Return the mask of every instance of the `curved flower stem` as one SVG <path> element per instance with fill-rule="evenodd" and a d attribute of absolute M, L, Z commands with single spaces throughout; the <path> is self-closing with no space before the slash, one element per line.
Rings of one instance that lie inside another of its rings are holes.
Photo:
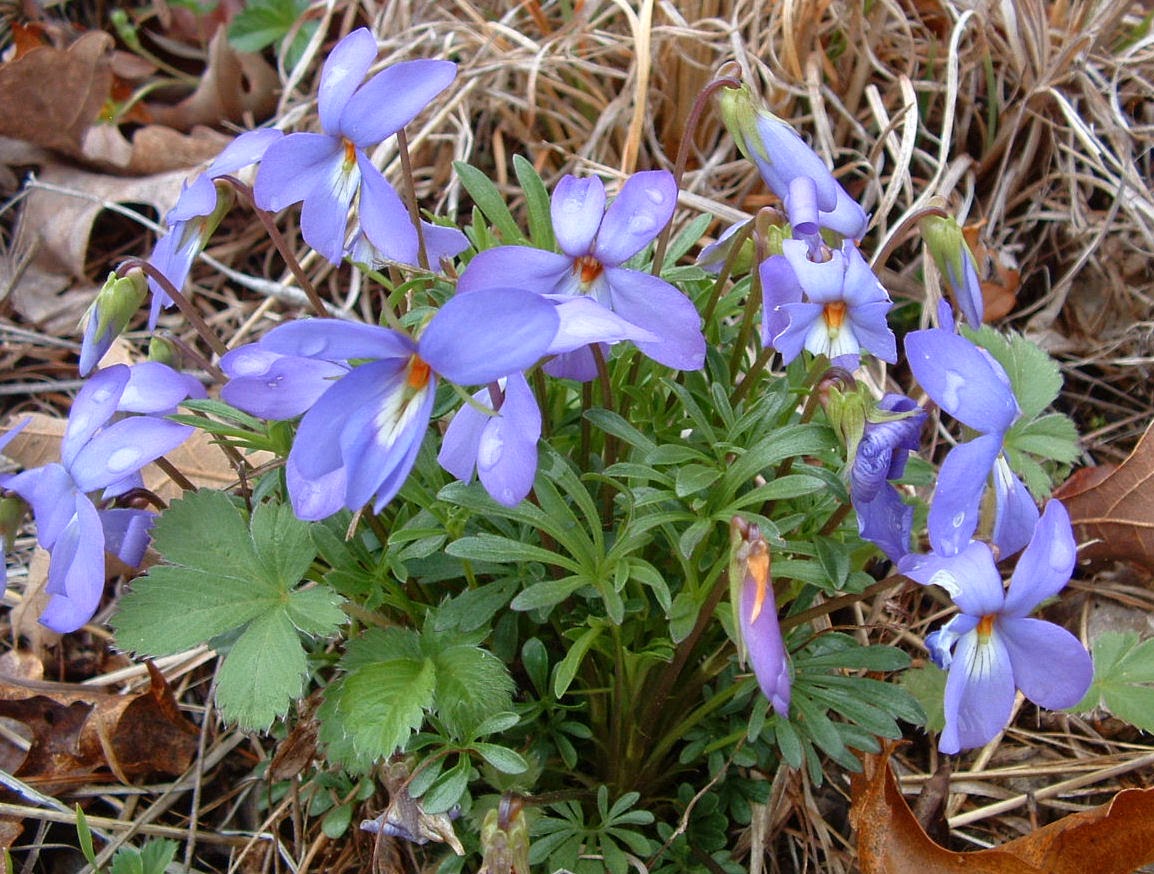
<path fill-rule="evenodd" d="M 418 265 L 426 270 L 430 269 L 425 239 L 421 222 L 411 161 L 406 134 L 402 128 L 396 132 L 399 155 L 404 181 L 408 196 L 408 206 L 410 217 L 417 235 L 418 245 Z"/>
<path fill-rule="evenodd" d="M 826 615 L 886 591 L 908 580 L 904 575 L 894 573 L 872 584 L 859 593 L 841 595 L 799 613 L 782 618 L 780 623 L 783 633 L 789 629 Z"/>
<path fill-rule="evenodd" d="M 931 216 L 937 216 L 943 218 L 950 218 L 950 213 L 937 206 L 929 206 L 905 217 L 901 223 L 891 232 L 882 249 L 876 252 L 871 259 L 869 266 L 874 267 L 885 264 L 896 248 L 907 238 L 909 234 L 921 219 Z"/>
<path fill-rule="evenodd" d="M 251 187 L 231 175 L 222 175 L 219 179 L 226 181 L 247 199 L 257 217 L 261 222 L 273 243 L 309 301 L 310 305 L 318 317 L 327 318 L 331 317 L 312 283 L 304 272 L 294 253 L 290 249 L 276 224 L 272 214 L 256 205 Z"/>
<path fill-rule="evenodd" d="M 713 291 L 702 316 L 704 324 L 709 324 L 722 295 L 722 290 L 725 283 L 731 276 L 742 249 L 754 231 L 754 223 L 751 221 L 735 232 L 730 252 L 724 263 L 715 283 Z"/>
<path fill-rule="evenodd" d="M 758 377 L 768 364 L 775 352 L 774 348 L 766 347 L 761 350 L 754 362 L 736 387 L 730 399 L 731 405 L 735 406 L 745 397 L 756 382 Z"/>
<path fill-rule="evenodd" d="M 681 138 L 673 172 L 675 183 L 679 191 L 688 158 L 688 153 L 707 102 L 717 90 L 723 87 L 738 88 L 741 84 L 740 80 L 732 76 L 720 76 L 705 85 L 696 97 Z M 654 276 L 659 276 L 662 268 L 665 254 L 671 233 L 672 223 L 668 223 L 658 238 L 651 271 Z"/>
<path fill-rule="evenodd" d="M 158 283 L 176 304 L 191 325 L 216 355 L 221 356 L 227 353 L 227 346 L 211 329 L 198 312 L 183 295 L 159 269 L 143 259 L 136 257 L 130 257 L 117 266 L 116 275 L 123 278 L 131 269 L 139 268 L 150 278 Z M 209 369 L 216 380 L 223 381 L 224 375 L 215 364 L 210 364 Z"/>

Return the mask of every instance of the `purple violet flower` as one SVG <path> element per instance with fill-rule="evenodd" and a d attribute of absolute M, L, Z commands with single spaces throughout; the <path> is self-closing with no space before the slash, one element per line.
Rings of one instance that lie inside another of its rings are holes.
<path fill-rule="evenodd" d="M 766 185 L 782 200 L 791 223 L 796 223 L 794 216 L 796 205 L 790 202 L 796 192 L 791 183 L 800 178 L 810 179 L 814 187 L 818 225 L 850 239 L 859 239 L 866 233 L 869 217 L 836 180 L 821 158 L 800 136 L 790 124 L 773 114 L 764 105 L 756 105 L 748 86 L 722 90 L 720 101 L 722 118 L 742 154 L 755 164 Z"/>
<path fill-rule="evenodd" d="M 83 321 L 84 328 L 78 370 L 82 377 L 88 376 L 111 347 L 114 341 L 127 327 L 131 319 L 139 309 L 148 291 L 148 285 L 143 271 L 134 267 L 123 277 L 119 277 L 113 271 L 86 312 Z"/>
<path fill-rule="evenodd" d="M 1011 715 L 1016 689 L 1042 708 L 1061 709 L 1074 706 L 1083 698 L 1093 678 L 1093 666 L 1088 652 L 1074 635 L 1053 623 L 1027 617 L 1036 607 L 1066 586 L 1075 565 L 1076 547 L 1068 515 L 1060 501 L 1049 500 L 1005 590 L 988 544 L 974 540 L 954 555 L 907 555 L 899 564 L 900 571 L 919 583 L 944 587 L 961 611 L 925 640 L 934 662 L 949 671 L 945 695 L 946 724 L 939 740 L 939 750 L 949 754 L 985 745 L 1004 729 Z"/>
<path fill-rule="evenodd" d="M 458 293 L 511 285 L 534 291 L 558 302 L 561 319 L 556 345 L 549 351 L 559 356 L 544 367 L 549 374 L 582 380 L 592 379 L 596 372 L 588 344 L 632 339 L 644 354 L 669 367 L 686 370 L 701 368 L 704 363 L 705 343 L 696 306 L 681 291 L 659 277 L 620 266 L 653 240 L 671 219 L 678 198 L 674 178 L 666 171 L 647 171 L 632 175 L 607 209 L 605 187 L 599 178 L 566 176 L 556 185 L 551 202 L 552 223 L 562 254 L 521 246 L 503 246 L 483 251 L 473 258 L 459 280 Z M 597 327 L 585 319 L 593 317 L 590 307 L 566 305 L 586 295 L 614 315 L 599 315 Z"/>
<path fill-rule="evenodd" d="M 538 461 L 537 443 L 541 433 L 542 420 L 539 407 L 523 373 L 517 372 L 504 380 L 503 391 L 494 396 L 494 386 L 473 395 L 477 403 L 496 411 L 490 416 L 467 404 L 457 411 L 445 432 L 438 460 L 445 469 L 462 481 L 471 482 L 474 472 L 495 502 L 514 507 L 527 496 L 533 485 Z"/>
<path fill-rule="evenodd" d="M 896 341 L 885 317 L 893 303 L 854 243 L 846 239 L 839 249 L 823 251 L 829 257 L 823 261 L 811 260 L 813 249 L 802 239 L 783 240 L 783 254 L 769 257 L 759 267 L 763 293 L 762 339 L 764 344 L 780 351 L 785 363 L 791 362 L 805 348 L 815 355 L 826 355 L 834 365 L 853 370 L 858 367 L 861 348 L 865 348 L 878 358 L 892 363 L 897 361 Z"/>
<path fill-rule="evenodd" d="M 912 332 L 906 336 L 905 345 L 909 365 L 916 380 L 941 409 L 978 433 L 977 437 L 953 447 L 942 464 L 930 508 L 928 520 L 929 538 L 935 552 L 953 556 L 967 545 L 978 527 L 982 494 L 992 475 L 995 499 L 995 515 L 991 539 L 1004 558 L 1024 548 L 1038 519 L 1037 506 L 1023 483 L 1011 469 L 1002 451 L 1005 435 L 1020 412 L 1008 378 L 1000 364 L 969 340 L 942 328 Z"/>
<path fill-rule="evenodd" d="M 17 493 L 29 503 L 36 519 L 38 541 L 51 553 L 47 589 L 51 598 L 39 621 L 61 634 L 79 628 L 94 615 L 105 587 L 105 551 L 115 554 L 128 565 L 138 566 L 143 558 L 154 516 L 150 511 L 127 508 L 100 508 L 89 495 L 100 491 L 99 501 L 109 500 L 141 485 L 140 469 L 182 443 L 194 429 L 162 418 L 188 397 L 204 397 L 205 391 L 196 380 L 153 361 L 133 366 L 117 365 L 100 370 L 86 381 L 73 404 L 61 446 L 61 461 L 0 478 L 0 485 Z M 118 412 L 144 414 L 114 418 Z"/>
<path fill-rule="evenodd" d="M 429 422 L 439 378 L 461 385 L 486 384 L 534 365 L 551 345 L 559 321 L 554 305 L 523 289 L 496 289 L 450 298 L 428 323 L 418 340 L 384 327 L 317 319 L 302 320 L 278 326 L 252 347 L 235 350 L 221 361 L 233 378 L 221 394 L 231 404 L 255 415 L 303 416 L 286 464 L 287 485 L 295 514 L 303 520 L 322 520 L 343 507 L 355 510 L 372 501 L 377 512 L 398 493 L 413 466 Z"/>
<path fill-rule="evenodd" d="M 910 452 L 919 449 L 921 432 L 926 416 L 912 399 L 900 394 L 887 394 L 876 405 L 881 413 L 911 413 L 903 418 L 884 418 L 878 422 L 867 419 L 850 472 L 850 490 L 862 538 L 875 544 L 895 563 L 908 553 L 913 519 L 913 507 L 901 500 L 900 492 L 888 481 L 898 479 L 903 475 Z"/>
<path fill-rule="evenodd" d="M 417 237 L 402 199 L 369 158 L 367 151 L 403 128 L 455 79 L 457 67 L 451 61 L 424 59 L 392 64 L 365 82 L 365 77 L 377 56 L 377 42 L 368 29 L 360 27 L 339 41 L 323 64 L 317 103 L 322 133 L 291 133 L 269 149 L 263 159 L 254 184 L 255 201 L 260 208 L 274 212 L 303 201 L 300 223 L 303 239 L 331 263 L 338 264 L 344 254 L 349 210 L 358 190 L 360 224 L 370 243 L 388 260 L 415 264 L 418 250 Z"/>
<path fill-rule="evenodd" d="M 261 129 L 242 133 L 220 153 L 204 172 L 185 185 L 177 202 L 164 219 L 169 231 L 155 246 L 149 262 L 167 278 L 178 291 L 182 289 L 195 260 L 231 205 L 231 198 L 221 198 L 214 180 L 260 161 L 267 148 L 283 136 L 283 132 L 272 129 Z M 173 301 L 156 280 L 148 279 L 152 295 L 149 330 L 154 330 L 161 310 L 172 306 Z"/>

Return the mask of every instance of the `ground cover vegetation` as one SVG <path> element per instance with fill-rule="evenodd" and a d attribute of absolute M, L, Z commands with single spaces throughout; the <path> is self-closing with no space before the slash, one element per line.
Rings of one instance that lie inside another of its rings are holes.
<path fill-rule="evenodd" d="M 8 14 L 0 86 L 4 219 L 2 494 L 8 647 L 0 658 L 3 861 L 13 870 L 349 870 L 462 872 L 1131 871 L 1154 861 L 1151 605 L 1149 340 L 1154 201 L 1150 188 L 1152 17 L 1140 4 L 761 3 L 349 4 L 226 1 L 108 8 L 73 3 Z"/>

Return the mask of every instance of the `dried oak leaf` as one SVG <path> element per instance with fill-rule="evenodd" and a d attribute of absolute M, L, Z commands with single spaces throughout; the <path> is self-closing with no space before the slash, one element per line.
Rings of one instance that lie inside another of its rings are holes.
<path fill-rule="evenodd" d="M 111 65 L 114 41 L 108 33 L 93 31 L 84 34 L 65 50 L 46 45 L 35 47 L 0 67 L 0 134 L 29 142 L 79 157 L 85 132 L 97 118 L 110 92 L 112 81 Z"/>
<path fill-rule="evenodd" d="M 218 125 L 223 121 L 243 122 L 247 116 L 260 120 L 268 118 L 276 109 L 280 83 L 278 73 L 258 54 L 237 52 L 228 42 L 226 27 L 220 26 L 209 44 L 205 69 L 193 94 L 174 106 L 148 103 L 149 112 L 156 122 L 181 130 L 188 130 L 197 125 Z"/>
<path fill-rule="evenodd" d="M 1079 542 L 1091 541 L 1079 553 L 1082 558 L 1101 560 L 1128 560 L 1154 572 L 1154 503 L 1151 499 L 1151 489 L 1154 484 L 1154 422 L 1152 422 L 1129 456 L 1116 466 L 1103 466 L 1079 470 L 1054 492 L 1054 496 L 1061 499 L 1069 511 Z"/>
<path fill-rule="evenodd" d="M 89 779 L 106 769 L 123 782 L 149 774 L 178 775 L 186 770 L 196 752 L 198 729 L 180 713 L 166 679 L 149 663 L 150 688 L 133 695 L 119 695 L 80 685 L 31 680 L 0 674 L 0 717 L 12 731 L 0 739 L 0 757 L 7 762 L 20 762 L 9 771 L 48 795 Z"/>
<path fill-rule="evenodd" d="M 851 776 L 852 802 L 850 818 L 858 837 L 858 861 L 862 874 L 941 874 L 955 871 L 970 874 L 1127 874 L 1154 861 L 1154 789 L 1120 791 L 1110 802 L 1087 811 L 1068 816 L 994 849 L 963 853 L 950 852 L 932 841 L 918 824 L 901 793 L 888 762 L 895 744 L 887 744 L 879 755 L 866 755 L 862 773 Z"/>

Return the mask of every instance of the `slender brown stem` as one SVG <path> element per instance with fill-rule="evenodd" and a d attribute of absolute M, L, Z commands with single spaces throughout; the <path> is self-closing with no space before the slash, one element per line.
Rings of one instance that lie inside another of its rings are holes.
<path fill-rule="evenodd" d="M 906 217 L 902 222 L 890 235 L 883 249 L 876 252 L 871 260 L 871 267 L 876 267 L 884 265 L 897 247 L 906 239 L 920 220 L 929 216 L 936 216 L 949 219 L 950 214 L 940 207 L 927 207 Z"/>
<path fill-rule="evenodd" d="M 219 178 L 229 183 L 247 199 L 257 217 L 261 222 L 274 245 L 282 257 L 318 317 L 327 318 L 331 317 L 312 283 L 308 278 L 295 255 L 288 246 L 286 240 L 276 224 L 273 214 L 262 209 L 256 204 L 251 187 L 233 176 L 225 175 Z"/>
<path fill-rule="evenodd" d="M 696 97 L 681 138 L 673 172 L 676 187 L 679 191 L 688 159 L 689 150 L 708 99 L 721 87 L 740 88 L 741 82 L 735 78 L 726 76 L 717 78 L 706 84 Z M 656 276 L 660 275 L 671 232 L 670 222 L 658 237 L 651 273 Z"/>
<path fill-rule="evenodd" d="M 116 272 L 118 277 L 124 277 L 131 269 L 139 268 L 150 278 L 157 282 L 168 296 L 172 299 L 193 328 L 204 341 L 219 356 L 223 356 L 228 350 L 223 341 L 215 334 L 188 300 L 158 268 L 141 258 L 131 257 L 119 264 Z M 223 381 L 225 376 L 216 365 L 210 364 L 209 369 L 216 380 Z"/>
<path fill-rule="evenodd" d="M 403 179 L 408 195 L 408 207 L 411 219 L 417 235 L 418 245 L 418 265 L 426 270 L 430 269 L 428 255 L 417 200 L 415 183 L 406 133 L 401 128 L 396 134 Z"/>
<path fill-rule="evenodd" d="M 780 625 L 783 632 L 787 630 L 861 601 L 892 588 L 900 584 L 908 578 L 901 574 L 892 574 L 872 584 L 860 593 L 842 595 L 831 599 L 797 614 L 781 619 Z"/>

